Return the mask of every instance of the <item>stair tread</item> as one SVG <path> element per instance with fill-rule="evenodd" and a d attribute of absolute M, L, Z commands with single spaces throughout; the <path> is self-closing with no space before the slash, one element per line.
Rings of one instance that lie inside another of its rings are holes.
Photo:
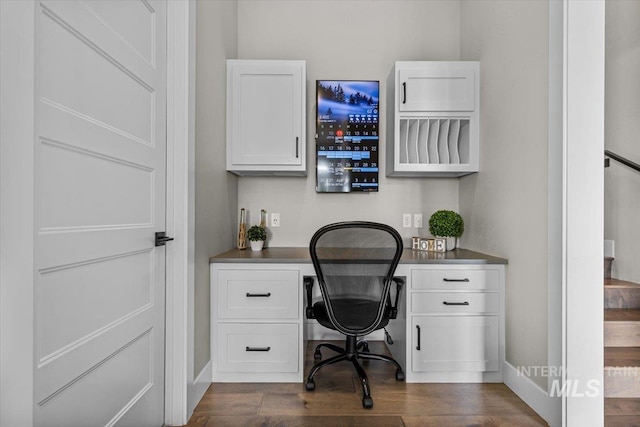
<path fill-rule="evenodd" d="M 640 289 L 640 284 L 628 281 L 618 279 L 610 278 L 608 279 L 604 279 L 604 285 L 605 287 L 614 288 L 633 288 Z"/>
<path fill-rule="evenodd" d="M 625 367 L 640 366 L 640 347 L 604 347 L 604 364 L 605 368 L 612 367 Z"/>
<path fill-rule="evenodd" d="M 604 318 L 605 322 L 626 321 L 640 321 L 640 309 L 628 309 L 610 308 L 604 310 Z"/>

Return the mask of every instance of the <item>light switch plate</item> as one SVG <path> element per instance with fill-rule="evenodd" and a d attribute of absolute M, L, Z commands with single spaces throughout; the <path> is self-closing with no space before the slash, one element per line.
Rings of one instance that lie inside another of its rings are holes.
<path fill-rule="evenodd" d="M 413 224 L 414 222 L 414 228 L 422 228 L 423 226 L 423 217 L 422 213 L 418 213 L 414 214 L 414 219 Z"/>

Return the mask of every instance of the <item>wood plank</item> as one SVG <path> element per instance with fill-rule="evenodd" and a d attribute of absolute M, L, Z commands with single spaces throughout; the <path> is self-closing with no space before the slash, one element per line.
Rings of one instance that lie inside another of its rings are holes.
<path fill-rule="evenodd" d="M 402 419 L 406 427 L 452 427 L 469 426 L 478 427 L 482 426 L 491 427 L 511 427 L 516 426 L 520 427 L 541 426 L 547 426 L 546 422 L 537 416 L 537 418 L 519 415 L 509 416 L 475 415 L 470 416 L 403 416 Z"/>
<path fill-rule="evenodd" d="M 605 415 L 631 415 L 640 416 L 640 399 L 626 398 L 606 398 L 605 401 Z"/>
<path fill-rule="evenodd" d="M 233 393 L 225 394 L 218 394 L 206 393 L 194 411 L 194 416 L 202 416 L 223 415 L 238 416 L 257 415 L 263 400 L 264 394 L 260 392 L 244 393 L 237 394 Z"/>
<path fill-rule="evenodd" d="M 625 288 L 640 289 L 640 284 L 628 281 L 617 279 L 612 278 L 608 279 L 604 279 L 604 287 L 619 288 Z"/>
<path fill-rule="evenodd" d="M 239 426 L 254 427 L 281 426 L 294 427 L 315 427 L 338 426 L 363 427 L 403 427 L 404 425 L 401 417 L 397 416 L 267 416 L 245 417 L 237 417 L 218 416 L 214 417 L 210 417 L 204 427 L 235 427 Z"/>
<path fill-rule="evenodd" d="M 635 287 L 615 286 L 605 286 L 604 291 L 604 309 L 640 309 L 640 288 L 636 285 Z"/>
<path fill-rule="evenodd" d="M 605 416 L 605 427 L 640 427 L 640 420 L 638 416 L 615 416 L 611 415 L 609 416 Z"/>
<path fill-rule="evenodd" d="M 605 322 L 617 322 L 621 321 L 632 322 L 640 322 L 640 310 L 632 309 L 606 309 L 604 312 L 604 318 Z"/>
<path fill-rule="evenodd" d="M 640 322 L 634 321 L 604 321 L 604 345 L 607 347 L 636 347 L 640 346 Z"/>
<path fill-rule="evenodd" d="M 604 367 L 627 367 L 640 366 L 640 347 L 605 347 L 604 352 Z"/>

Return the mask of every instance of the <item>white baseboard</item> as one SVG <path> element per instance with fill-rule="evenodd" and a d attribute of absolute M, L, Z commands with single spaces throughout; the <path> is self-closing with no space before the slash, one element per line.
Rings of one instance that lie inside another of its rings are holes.
<path fill-rule="evenodd" d="M 189 384 L 187 388 L 187 418 L 190 418 L 195 408 L 200 401 L 211 384 L 211 380 L 213 375 L 211 359 L 205 366 L 195 379 L 193 384 Z"/>
<path fill-rule="evenodd" d="M 552 427 L 558 427 L 562 425 L 562 416 L 561 399 L 549 397 L 548 393 L 526 376 L 519 374 L 515 367 L 505 361 L 503 367 L 504 379 L 504 383 Z"/>

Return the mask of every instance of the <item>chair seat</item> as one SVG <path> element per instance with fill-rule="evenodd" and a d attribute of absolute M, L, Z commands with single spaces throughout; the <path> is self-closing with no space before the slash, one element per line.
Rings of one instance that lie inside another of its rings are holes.
<path fill-rule="evenodd" d="M 374 322 L 377 312 L 379 304 L 379 300 L 371 300 L 360 298 L 336 298 L 331 301 L 333 307 L 334 313 L 339 313 L 339 319 L 341 324 L 350 329 L 357 330 L 366 328 Z M 315 319 L 322 325 L 333 330 L 337 330 L 329 318 L 324 301 L 318 301 L 313 306 L 313 312 Z M 376 330 L 384 328 L 388 324 L 390 315 L 390 307 L 387 306 L 380 323 L 376 328 Z"/>

